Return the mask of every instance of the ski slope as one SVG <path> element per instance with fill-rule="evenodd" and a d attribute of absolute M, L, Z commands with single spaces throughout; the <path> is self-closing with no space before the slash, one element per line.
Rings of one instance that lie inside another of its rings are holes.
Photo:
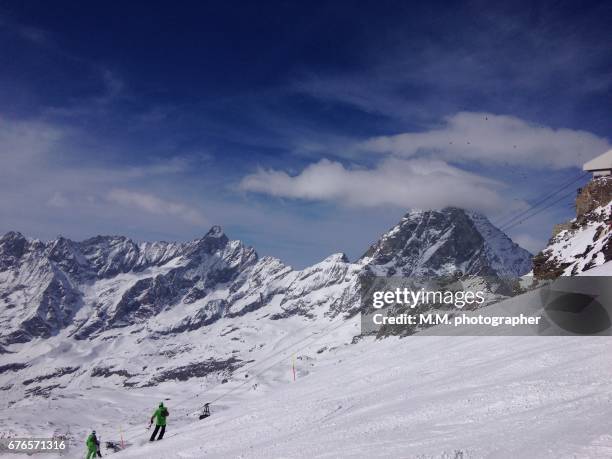
<path fill-rule="evenodd" d="M 237 391 L 213 406 L 213 416 L 205 420 L 183 424 L 171 416 L 166 439 L 149 445 L 142 432 L 134 439 L 135 445 L 113 456 L 117 458 L 163 458 L 390 457 L 450 458 L 459 457 L 551 457 L 612 457 L 612 360 L 609 337 L 464 337 L 413 336 L 405 339 L 391 338 L 379 341 L 365 340 L 327 353 L 305 374 L 299 374 L 309 366 L 299 359 L 297 382 L 281 377 L 280 367 L 260 377 L 270 385 L 266 391 Z M 519 297 L 508 301 L 525 301 Z"/>
<path fill-rule="evenodd" d="M 167 438 L 160 442 L 131 447 L 116 458 L 282 457 L 454 457 L 454 451 L 463 451 L 466 457 L 612 457 L 612 372 L 608 339 L 532 337 L 467 338 L 421 337 L 402 340 L 390 339 L 383 343 L 366 343 L 361 354 L 338 355 L 338 360 L 320 367 L 316 373 L 282 386 L 262 397 L 246 397 L 223 406 L 210 418 L 174 431 L 171 419 Z"/>

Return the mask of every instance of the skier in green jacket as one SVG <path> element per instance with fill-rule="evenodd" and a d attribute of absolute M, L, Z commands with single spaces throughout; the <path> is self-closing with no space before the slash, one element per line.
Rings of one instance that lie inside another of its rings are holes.
<path fill-rule="evenodd" d="M 154 441 L 159 430 L 161 435 L 156 439 L 161 440 L 163 437 L 165 432 L 166 426 L 166 419 L 169 414 L 167 409 L 161 401 L 159 406 L 156 410 L 151 418 L 149 428 L 153 425 L 154 418 L 156 426 L 150 438 L 150 441 Z"/>
<path fill-rule="evenodd" d="M 88 453 L 85 459 L 91 459 L 95 458 L 96 454 L 101 457 L 99 450 L 99 442 L 96 436 L 96 432 L 92 430 L 92 433 L 87 437 L 86 444 L 88 449 Z"/>

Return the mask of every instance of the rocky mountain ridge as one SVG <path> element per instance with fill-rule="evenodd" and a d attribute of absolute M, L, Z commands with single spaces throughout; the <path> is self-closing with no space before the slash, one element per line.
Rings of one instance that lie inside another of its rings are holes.
<path fill-rule="evenodd" d="M 249 363 L 267 358 L 282 342 L 305 333 L 327 335 L 331 323 L 353 320 L 360 308 L 359 282 L 362 275 L 442 275 L 459 270 L 466 274 L 524 274 L 528 269 L 529 254 L 511 241 L 481 216 L 455 208 L 440 211 L 410 212 L 353 264 L 342 254 L 335 254 L 314 265 L 298 271 L 272 257 L 259 257 L 253 248 L 227 237 L 220 227 L 213 227 L 204 237 L 187 243 L 137 243 L 121 236 L 98 236 L 78 243 L 62 237 L 50 242 L 31 240 L 13 232 L 0 237 L 0 351 L 4 352 L 0 366 L 0 387 L 8 388 L 12 400 L 91 386 L 147 387 L 188 378 L 221 381 Z M 360 331 L 355 329 L 351 337 L 325 336 L 320 351 L 348 342 Z"/>
<path fill-rule="evenodd" d="M 230 241 L 219 226 L 215 226 L 201 239 L 185 243 L 150 242 L 138 244 L 122 236 L 98 236 L 78 243 L 62 237 L 49 242 L 27 239 L 18 233 L 10 232 L 0 238 L 0 297 L 2 333 L 2 345 L 21 343 L 38 337 L 47 338 L 64 329 L 75 339 L 85 339 L 106 330 L 137 324 L 173 307 L 198 303 L 197 313 L 168 328 L 174 332 L 204 326 L 224 316 L 232 317 L 262 307 L 276 295 L 283 295 L 284 314 L 298 313 L 307 314 L 312 305 L 306 304 L 303 297 L 310 291 L 342 282 L 347 273 L 358 273 L 361 268 L 379 275 L 444 275 L 457 271 L 472 275 L 521 275 L 529 270 L 529 253 L 519 247 L 480 215 L 453 208 L 440 211 L 414 211 L 407 214 L 353 265 L 340 253 L 321 262 L 330 267 L 324 280 L 319 277 L 321 263 L 296 272 L 273 257 L 259 258 L 255 250 L 239 241 Z M 347 301 L 353 297 L 341 291 L 337 298 L 327 297 L 330 315 L 354 309 Z M 296 285 L 306 280 L 310 284 L 296 291 Z M 357 276 L 349 281 L 356 285 Z"/>

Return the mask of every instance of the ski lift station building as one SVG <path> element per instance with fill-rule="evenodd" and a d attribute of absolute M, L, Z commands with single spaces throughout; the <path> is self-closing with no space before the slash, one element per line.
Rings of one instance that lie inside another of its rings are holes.
<path fill-rule="evenodd" d="M 612 150 L 609 150 L 601 155 L 590 160 L 583 165 L 583 170 L 593 173 L 594 177 L 604 176 L 608 176 L 612 175 Z"/>

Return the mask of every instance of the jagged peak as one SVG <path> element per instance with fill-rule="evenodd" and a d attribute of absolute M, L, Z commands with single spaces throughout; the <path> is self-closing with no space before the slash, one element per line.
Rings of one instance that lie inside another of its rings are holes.
<path fill-rule="evenodd" d="M 56 238 L 51 241 L 52 245 L 56 246 L 57 245 L 65 245 L 74 244 L 74 241 L 59 234 Z"/>
<path fill-rule="evenodd" d="M 194 254 L 202 251 L 205 253 L 211 254 L 226 247 L 230 241 L 224 232 L 221 226 L 215 225 L 202 237 L 186 245 L 187 253 L 190 254 Z"/>
<path fill-rule="evenodd" d="M 448 206 L 441 209 L 430 209 L 426 210 L 420 209 L 414 209 L 409 212 L 401 219 L 399 223 L 389 230 L 385 235 L 398 231 L 401 227 L 403 223 L 417 219 L 428 218 L 434 215 L 442 215 L 452 220 L 458 218 L 462 219 L 467 216 L 470 220 L 482 222 L 489 226 L 501 231 L 494 226 L 485 214 L 474 210 L 461 208 L 454 206 Z"/>
<path fill-rule="evenodd" d="M 491 224 L 485 215 L 469 210 L 451 206 L 441 209 L 414 209 L 409 212 L 366 251 L 359 261 L 360 265 L 382 266 L 381 271 L 388 275 L 400 272 L 405 275 L 417 273 L 445 273 L 449 269 L 472 270 L 470 272 L 495 271 L 501 274 L 522 274 L 529 270 L 531 255 L 515 243 L 500 230 Z"/>
<path fill-rule="evenodd" d="M 258 264 L 262 264 L 279 265 L 287 266 L 281 259 L 274 256 L 269 255 L 265 255 L 258 259 Z"/>
<path fill-rule="evenodd" d="M 61 235 L 58 235 L 55 239 L 51 240 L 47 245 L 47 249 L 52 253 L 66 251 L 68 251 L 74 254 L 81 252 L 81 243 L 72 240 Z"/>
<path fill-rule="evenodd" d="M 426 211 L 422 209 L 418 208 L 414 208 L 409 211 L 401 218 L 400 223 L 407 220 L 413 219 L 413 218 L 422 216 Z"/>
<path fill-rule="evenodd" d="M 0 239 L 0 255 L 4 256 L 6 255 L 19 259 L 23 255 L 27 245 L 27 240 L 21 233 L 14 231 L 10 231 L 4 235 Z"/>
<path fill-rule="evenodd" d="M 9 241 L 22 240 L 26 240 L 26 238 L 20 232 L 16 231 L 9 231 L 3 235 L 0 239 L 0 241 Z"/>
<path fill-rule="evenodd" d="M 441 217 L 447 219 L 452 220 L 455 215 L 467 215 L 467 211 L 460 208 L 448 206 L 442 209 L 420 209 L 418 208 L 412 209 L 403 216 L 399 222 L 382 235 L 378 242 L 391 238 L 398 234 L 407 226 L 411 226 L 415 223 L 426 222 L 432 218 Z"/>
<path fill-rule="evenodd" d="M 220 238 L 227 237 L 224 232 L 223 228 L 219 225 L 215 225 L 210 228 L 210 229 L 203 238 Z"/>
<path fill-rule="evenodd" d="M 345 253 L 339 252 L 340 253 L 335 253 L 327 257 L 319 263 L 350 263 L 350 261 Z"/>
<path fill-rule="evenodd" d="M 429 209 L 413 208 L 403 216 L 398 224 L 399 225 L 408 221 L 413 221 L 419 219 L 427 218 L 433 215 L 445 215 L 450 216 L 454 214 L 469 214 L 471 211 L 461 208 L 453 206 L 449 206 L 439 209 Z"/>

